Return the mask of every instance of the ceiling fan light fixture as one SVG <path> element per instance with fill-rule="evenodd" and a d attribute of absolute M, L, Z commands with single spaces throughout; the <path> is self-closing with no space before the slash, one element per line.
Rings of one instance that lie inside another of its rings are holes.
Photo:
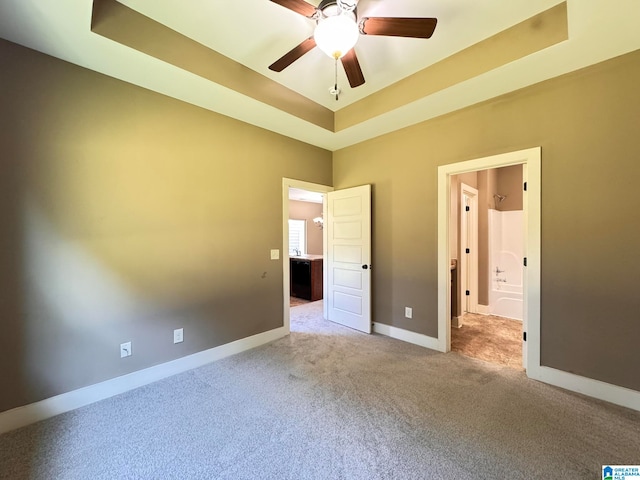
<path fill-rule="evenodd" d="M 328 56 L 337 60 L 349 52 L 355 45 L 358 39 L 359 33 L 358 27 L 354 19 L 349 14 L 337 14 L 319 20 L 314 32 L 314 38 L 317 45 Z"/>

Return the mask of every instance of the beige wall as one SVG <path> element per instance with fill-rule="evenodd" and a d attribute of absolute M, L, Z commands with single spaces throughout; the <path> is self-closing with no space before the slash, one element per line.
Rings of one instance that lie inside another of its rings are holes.
<path fill-rule="evenodd" d="M 373 184 L 373 261 L 374 321 L 437 337 L 437 166 L 537 146 L 542 146 L 541 303 L 541 364 L 640 391 L 636 352 L 640 334 L 640 325 L 634 312 L 640 311 L 640 298 L 635 290 L 640 277 L 640 256 L 634 254 L 640 241 L 640 228 L 635 221 L 640 203 L 633 184 L 640 175 L 640 144 L 637 133 L 640 104 L 640 50 L 621 57 L 344 149 L 334 153 L 334 187 L 341 188 L 368 183 Z M 405 319 L 403 313 L 405 305 L 413 306 L 413 319 Z"/>
<path fill-rule="evenodd" d="M 323 205 L 318 203 L 290 200 L 289 205 L 289 219 L 306 220 L 306 230 L 307 254 L 323 255 L 323 242 L 322 229 L 313 223 L 313 218 L 321 216 Z"/>
<path fill-rule="evenodd" d="M 495 203 L 496 209 L 502 211 L 514 211 L 523 209 L 523 172 L 522 165 L 516 165 L 495 169 L 497 173 L 497 183 L 495 188 L 489 192 L 490 200 L 494 202 L 493 194 L 496 193 L 507 197 L 501 202 Z"/>
<path fill-rule="evenodd" d="M 496 181 L 497 173 L 497 169 L 491 169 L 478 172 L 478 232 L 478 305 L 489 305 L 489 257 L 489 210 L 491 207 L 491 199 Z"/>
<path fill-rule="evenodd" d="M 294 178 L 322 184 L 331 184 L 331 153 L 125 83 L 0 40 L 0 231 L 0 317 L 3 329 L 0 338 L 0 411 L 19 406 L 282 326 L 283 314 L 281 261 L 270 261 L 269 250 L 282 247 L 282 177 Z M 119 343 L 133 341 L 133 357 L 119 359 Z M 184 344 L 172 344 L 172 329 L 184 327 Z"/>
<path fill-rule="evenodd" d="M 282 325 L 282 265 L 269 259 L 269 249 L 282 247 L 282 176 L 331 185 L 332 165 L 330 153 L 89 71 L 0 40 L 0 90 L 0 316 L 4 328 L 0 340 L 0 411 L 35 401 L 222 344 Z M 555 79 L 334 153 L 333 183 L 338 189 L 370 182 L 373 186 L 374 320 L 432 336 L 437 336 L 437 165 L 542 145 L 542 364 L 640 391 L 635 354 L 640 333 L 634 314 L 640 307 L 635 285 L 640 279 L 640 258 L 634 253 L 640 241 L 640 229 L 633 220 L 640 205 L 633 184 L 640 174 L 637 114 L 640 109 L 640 51 Z M 123 361 L 118 356 L 118 344 L 131 339 L 135 355 Z M 172 345 L 172 329 L 185 327 L 185 343 Z M 404 319 L 404 306 L 412 306 L 414 319 Z"/>

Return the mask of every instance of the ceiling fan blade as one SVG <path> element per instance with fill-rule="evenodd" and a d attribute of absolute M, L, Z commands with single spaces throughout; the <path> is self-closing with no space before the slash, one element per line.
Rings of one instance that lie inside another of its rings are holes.
<path fill-rule="evenodd" d="M 313 16 L 316 12 L 317 8 L 303 0 L 271 0 L 271 1 L 295 12 L 304 16 L 309 17 Z"/>
<path fill-rule="evenodd" d="M 420 38 L 430 38 L 434 32 L 437 22 L 436 18 L 377 17 L 376 17 L 363 17 L 359 23 L 361 34 Z"/>
<path fill-rule="evenodd" d="M 341 58 L 341 61 L 345 71 L 348 80 L 351 87 L 354 88 L 366 83 L 354 49 L 352 48 L 346 55 Z"/>
<path fill-rule="evenodd" d="M 316 43 L 313 37 L 310 37 L 294 48 L 268 67 L 271 71 L 280 72 L 290 65 L 305 54 L 316 46 Z"/>

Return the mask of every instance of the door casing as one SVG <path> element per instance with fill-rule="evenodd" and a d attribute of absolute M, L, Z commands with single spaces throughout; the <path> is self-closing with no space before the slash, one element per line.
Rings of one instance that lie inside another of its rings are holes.
<path fill-rule="evenodd" d="M 450 260 L 451 256 L 449 240 L 450 228 L 451 176 L 469 172 L 521 164 L 523 165 L 523 181 L 528 185 L 523 199 L 525 232 L 524 252 L 527 262 L 524 275 L 523 296 L 524 303 L 523 328 L 527 335 L 527 340 L 523 345 L 523 364 L 529 376 L 539 376 L 540 362 L 540 232 L 541 148 L 535 147 L 529 149 L 470 160 L 438 167 L 438 350 L 447 353 L 450 349 L 451 337 Z"/>

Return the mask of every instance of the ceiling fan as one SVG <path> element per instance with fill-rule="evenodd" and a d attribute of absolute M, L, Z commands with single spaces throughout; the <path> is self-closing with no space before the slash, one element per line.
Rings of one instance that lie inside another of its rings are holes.
<path fill-rule="evenodd" d="M 316 46 L 336 61 L 341 60 L 350 86 L 354 88 L 366 83 L 354 49 L 359 35 L 374 35 L 419 38 L 431 38 L 437 23 L 437 18 L 379 17 L 357 17 L 357 0 L 324 0 L 316 7 L 303 0 L 269 0 L 306 17 L 316 21 L 315 34 L 305 40 L 269 66 L 270 71 L 280 72 L 290 65 Z M 337 81 L 333 92 L 337 98 L 338 90 Z"/>

